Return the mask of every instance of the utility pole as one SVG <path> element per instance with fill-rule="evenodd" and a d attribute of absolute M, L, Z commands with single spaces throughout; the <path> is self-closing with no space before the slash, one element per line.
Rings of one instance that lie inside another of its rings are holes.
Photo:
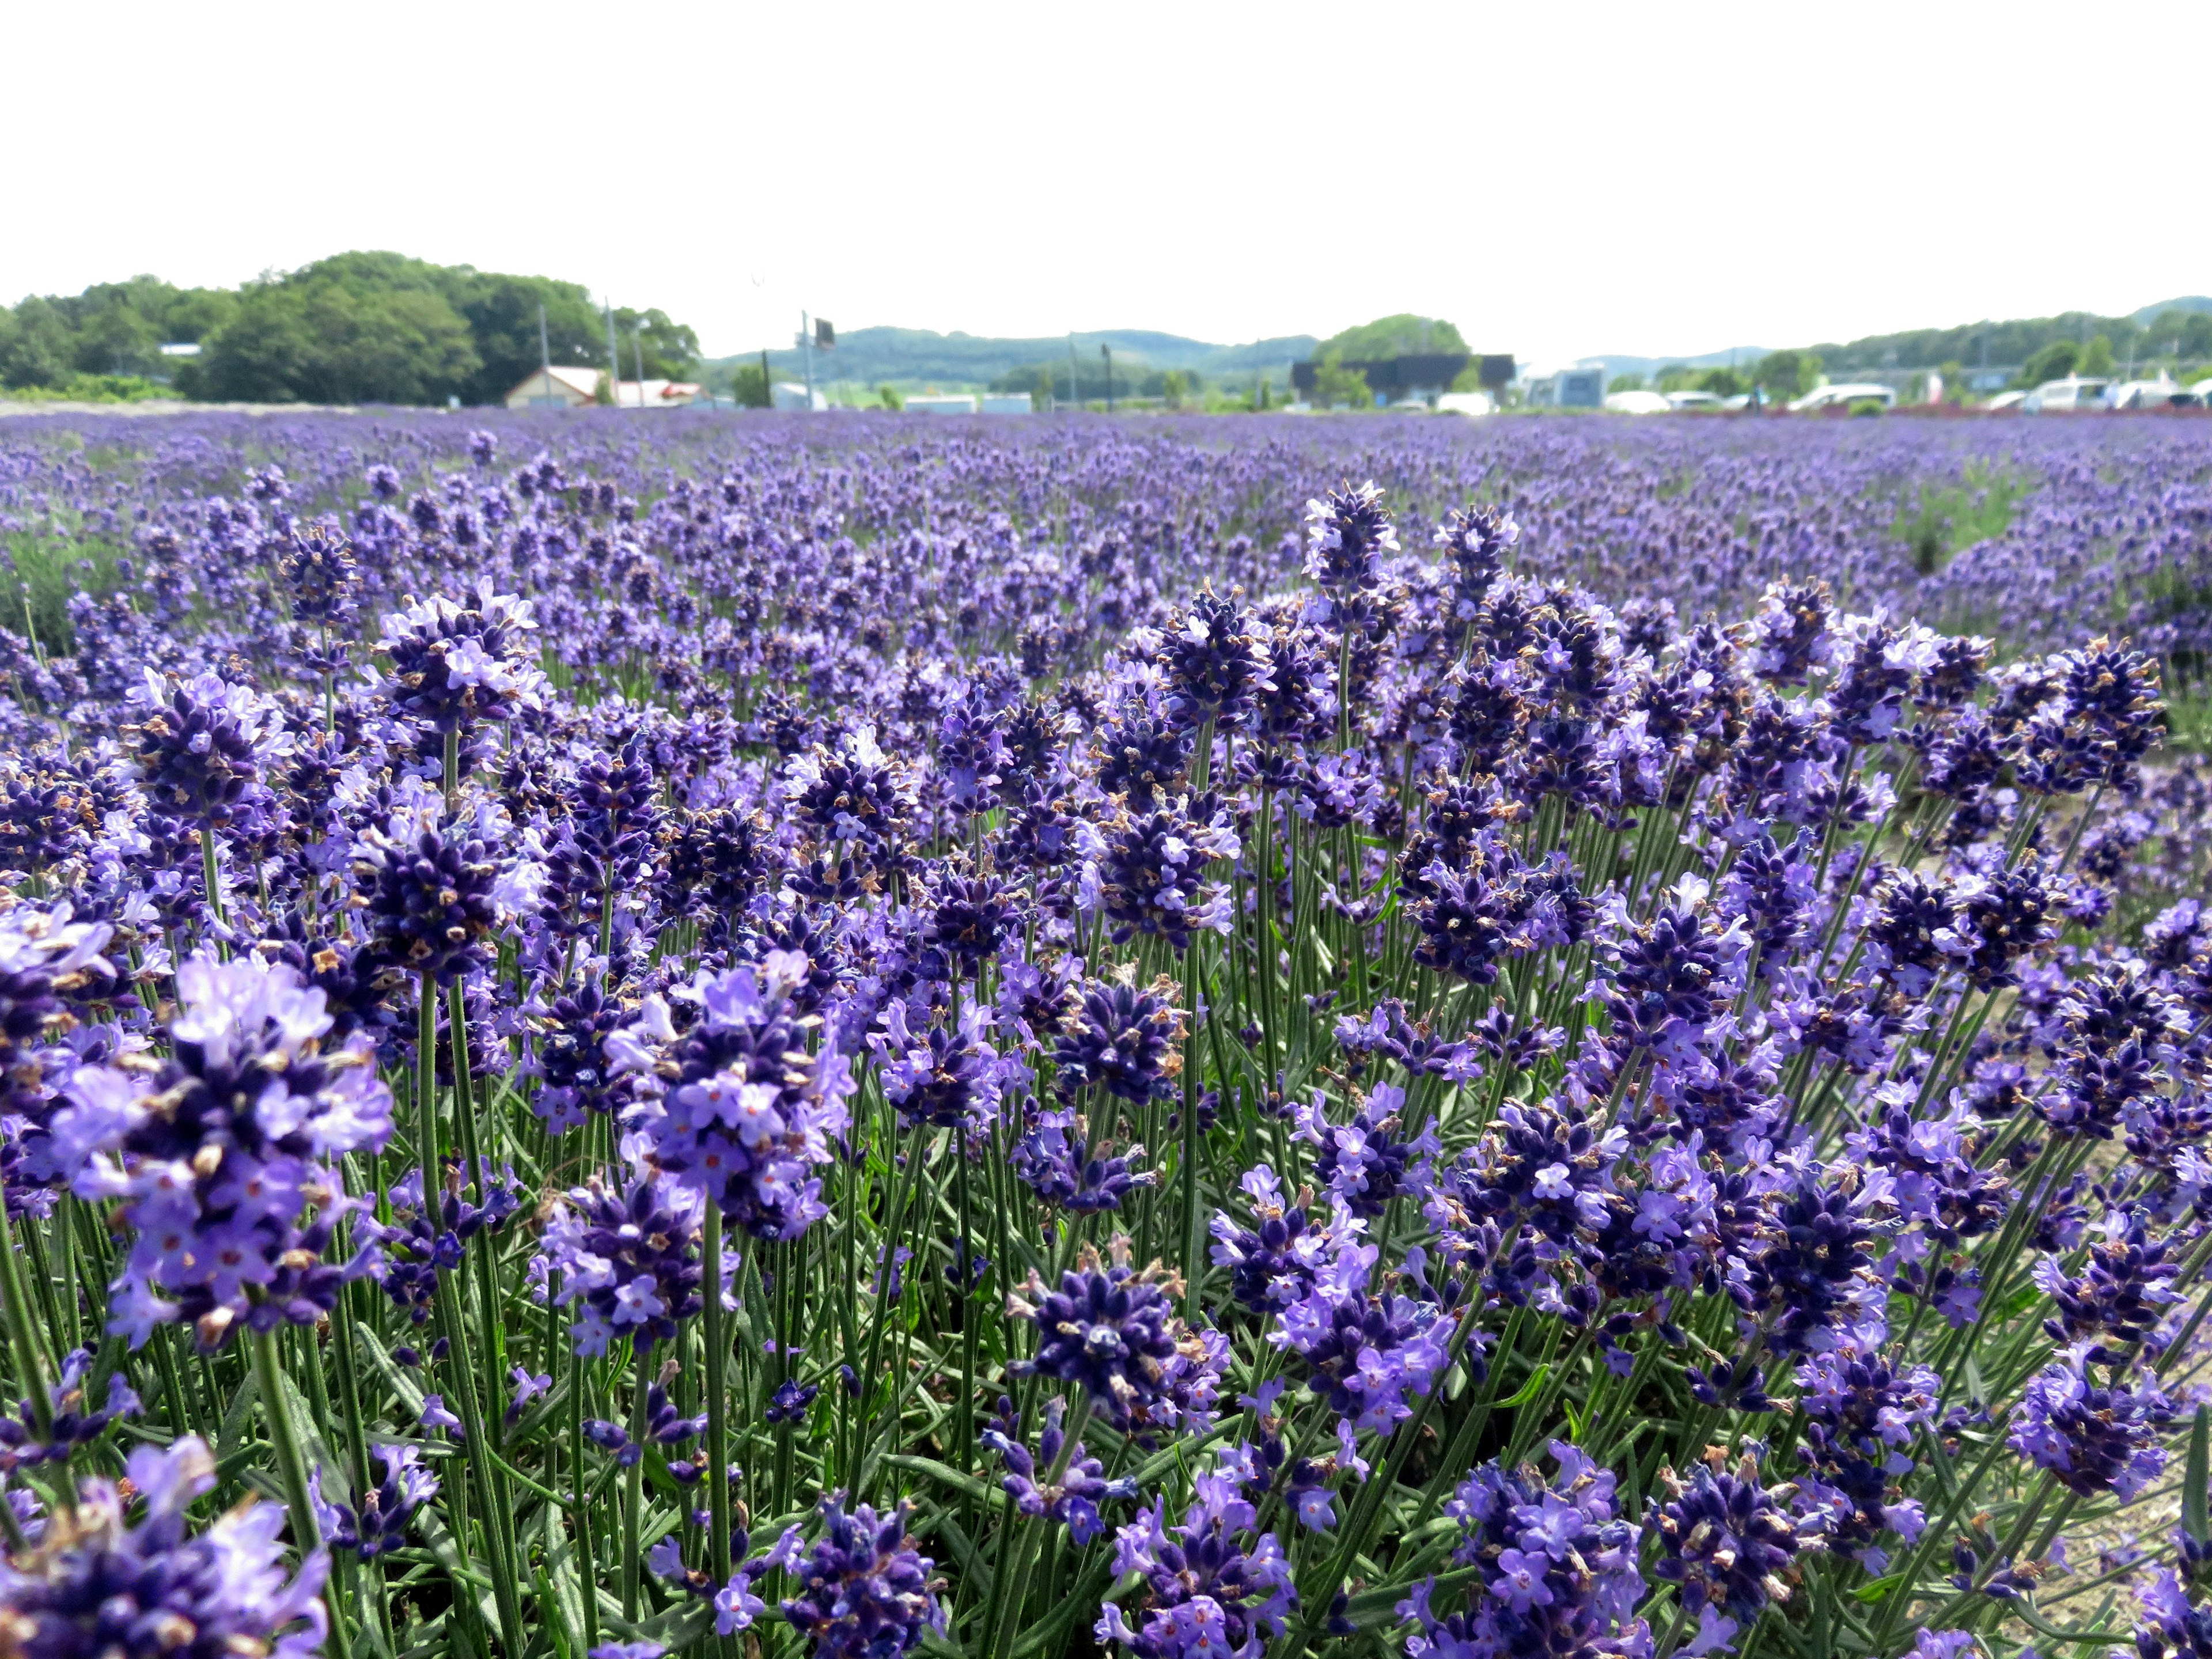
<path fill-rule="evenodd" d="M 538 307 L 541 340 L 541 368 L 544 381 L 544 394 L 549 399 L 557 396 L 550 374 L 549 332 L 544 306 L 541 301 Z"/>
<path fill-rule="evenodd" d="M 611 298 L 605 302 L 605 318 L 609 370 L 608 400 L 610 406 L 619 406 L 619 357 L 616 328 L 612 317 Z"/>
<path fill-rule="evenodd" d="M 763 406 L 772 410 L 774 407 L 773 394 L 773 384 L 771 379 L 767 349 L 763 348 L 761 353 L 761 368 L 763 392 L 767 401 Z"/>
<path fill-rule="evenodd" d="M 799 332 L 805 379 L 806 406 L 809 412 L 813 410 L 814 380 L 811 325 L 811 319 L 805 311 L 802 309 L 802 327 Z"/>
<path fill-rule="evenodd" d="M 1107 413 L 1114 413 L 1114 392 L 1112 378 L 1113 372 L 1110 346 L 1102 342 L 1100 349 L 1104 363 L 1106 383 L 1105 393 Z"/>

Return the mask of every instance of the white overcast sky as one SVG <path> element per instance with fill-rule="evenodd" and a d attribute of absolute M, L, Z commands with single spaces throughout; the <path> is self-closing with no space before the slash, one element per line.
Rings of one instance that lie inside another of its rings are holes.
<path fill-rule="evenodd" d="M 66 291 L 139 271 L 222 286 L 353 247 L 567 278 L 695 324 L 710 355 L 787 343 L 802 306 L 847 329 L 878 323 L 999 335 L 1143 326 L 1225 343 L 1336 328 L 1406 309 L 1454 319 L 1475 348 L 1545 358 L 1784 344 L 2081 307 L 2111 313 L 2212 288 L 2212 221 L 2202 195 L 2212 122 L 2204 82 L 2212 3 L 1117 3 L 483 4 L 475 0 L 89 5 L 17 0 L 4 26 L 9 160 L 0 203 L 0 296 Z"/>

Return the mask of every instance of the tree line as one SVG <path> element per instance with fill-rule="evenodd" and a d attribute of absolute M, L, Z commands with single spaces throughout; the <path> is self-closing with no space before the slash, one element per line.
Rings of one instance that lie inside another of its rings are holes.
<path fill-rule="evenodd" d="M 540 306 L 553 362 L 605 366 L 606 317 L 580 283 L 441 265 L 386 252 L 337 254 L 290 272 L 268 274 L 236 289 L 178 287 L 150 275 L 94 286 L 74 296 L 31 296 L 0 311 L 0 388 L 65 393 L 87 381 L 168 382 L 178 395 L 204 400 L 397 404 L 497 404 L 541 364 Z M 647 378 L 687 379 L 700 361 L 696 334 L 659 309 L 613 311 L 623 375 L 635 375 L 641 348 Z M 198 344 L 197 356 L 163 356 L 162 344 Z"/>

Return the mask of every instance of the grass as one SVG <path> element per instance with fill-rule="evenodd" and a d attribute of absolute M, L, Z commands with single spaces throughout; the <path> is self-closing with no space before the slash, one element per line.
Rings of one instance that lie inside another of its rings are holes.
<path fill-rule="evenodd" d="M 1910 506 L 1901 505 L 1894 532 L 1910 550 L 1916 568 L 1922 575 L 1936 574 L 1962 549 L 2000 535 L 2010 527 L 2018 505 L 2030 491 L 2030 482 L 2021 476 L 1983 463 L 1969 461 L 1962 470 L 1960 483 L 1940 485 L 1923 482 L 1917 486 L 1917 498 Z"/>
<path fill-rule="evenodd" d="M 33 634 L 39 647 L 50 655 L 74 653 L 76 642 L 68 608 L 70 600 L 80 592 L 103 597 L 117 586 L 117 549 L 107 543 L 67 535 L 14 531 L 0 537 L 0 550 L 4 550 L 8 567 L 4 592 L 0 592 L 0 624 Z"/>
<path fill-rule="evenodd" d="M 2184 750 L 2199 753 L 2212 752 L 2212 690 L 2199 683 L 2185 690 L 2178 687 L 2168 691 L 2166 747 L 2175 750 Z"/>

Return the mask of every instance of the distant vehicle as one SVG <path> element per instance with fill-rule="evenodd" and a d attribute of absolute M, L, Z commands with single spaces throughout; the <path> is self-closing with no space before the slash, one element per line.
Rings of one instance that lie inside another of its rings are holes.
<path fill-rule="evenodd" d="M 1846 383 L 1821 386 L 1787 405 L 1792 412 L 1814 411 L 1869 400 L 1878 402 L 1885 408 L 1894 408 L 1898 396 L 1893 387 L 1879 383 Z"/>
<path fill-rule="evenodd" d="M 1999 393 L 1981 407 L 1985 413 L 2004 412 L 2016 409 L 2029 395 L 2026 391 L 2015 390 Z"/>
<path fill-rule="evenodd" d="M 771 388 L 772 406 L 778 410 L 825 410 L 829 406 L 825 394 L 817 389 L 811 392 L 805 385 L 795 382 L 777 382 Z"/>
<path fill-rule="evenodd" d="M 1700 390 L 1682 390 L 1662 394 L 1673 410 L 1717 410 L 1723 406 L 1724 400 L 1717 393 Z"/>
<path fill-rule="evenodd" d="M 2162 373 L 2157 379 L 2125 381 L 2111 388 L 2106 396 L 2106 405 L 2113 410 L 2147 410 L 2173 405 L 2178 398 L 2187 396 L 2179 386 Z"/>
<path fill-rule="evenodd" d="M 1445 392 L 1438 398 L 1436 406 L 1437 412 L 1454 414 L 1471 417 L 1486 416 L 1494 412 L 1494 404 L 1488 393 L 1478 392 Z"/>
<path fill-rule="evenodd" d="M 1635 416 L 1640 416 L 1670 413 L 1674 406 L 1667 397 L 1658 392 L 1638 389 L 1608 393 L 1604 398 L 1603 407 L 1607 412 Z"/>
<path fill-rule="evenodd" d="M 1549 407 L 1599 409 L 1604 405 L 1605 368 L 1601 366 L 1565 369 L 1529 380 L 1527 388 L 1527 403 L 1533 407 Z"/>
<path fill-rule="evenodd" d="M 1720 406 L 1725 411 L 1737 411 L 1750 406 L 1753 401 L 1753 395 L 1750 393 L 1742 393 L 1732 396 L 1723 400 Z"/>
<path fill-rule="evenodd" d="M 2057 412 L 2107 409 L 2110 405 L 2108 399 L 2112 383 L 2107 380 L 2069 376 L 2063 379 L 2046 382 L 2029 392 L 2021 405 L 2024 413 Z"/>
<path fill-rule="evenodd" d="M 908 396 L 903 401 L 906 411 L 936 415 L 971 415 L 979 412 L 979 398 L 974 394 L 919 394 Z"/>

